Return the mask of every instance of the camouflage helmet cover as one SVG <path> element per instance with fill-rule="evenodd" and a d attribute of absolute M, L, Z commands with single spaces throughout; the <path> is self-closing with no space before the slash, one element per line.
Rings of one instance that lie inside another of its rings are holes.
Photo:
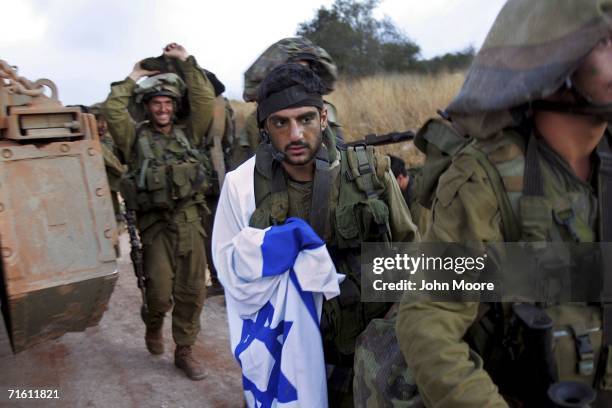
<path fill-rule="evenodd" d="M 612 0 L 508 0 L 500 12 L 488 34 L 482 47 L 474 59 L 462 88 L 447 110 L 454 117 L 463 117 L 507 110 L 549 96 L 558 90 L 582 62 L 599 40 L 609 35 L 612 30 Z"/>
<path fill-rule="evenodd" d="M 244 75 L 244 86 L 243 99 L 247 102 L 252 102 L 256 100 L 258 88 L 261 82 L 274 67 L 289 62 L 296 62 L 302 60 L 308 61 L 312 70 L 320 77 L 326 89 L 326 94 L 333 91 L 337 77 L 337 68 L 332 58 L 324 49 L 301 37 L 285 38 L 271 45 L 248 69 Z"/>
<path fill-rule="evenodd" d="M 186 86 L 183 80 L 177 74 L 171 73 L 163 73 L 147 78 L 138 84 L 133 92 L 128 105 L 128 111 L 132 119 L 138 123 L 147 119 L 145 104 L 147 100 L 154 96 L 170 96 L 176 103 L 175 114 L 179 120 L 186 115 L 183 100 L 186 94 Z"/>
<path fill-rule="evenodd" d="M 138 84 L 134 92 L 136 104 L 137 103 L 145 102 L 152 97 L 157 96 L 169 96 L 179 103 L 186 90 L 185 84 L 179 76 L 173 73 L 166 73 L 157 75 L 147 78 Z"/>

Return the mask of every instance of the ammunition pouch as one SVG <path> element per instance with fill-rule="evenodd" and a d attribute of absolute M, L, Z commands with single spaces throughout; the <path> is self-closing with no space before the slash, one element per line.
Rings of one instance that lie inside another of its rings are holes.
<path fill-rule="evenodd" d="M 371 147 L 355 146 L 347 148 L 342 160 L 341 177 L 345 177 L 348 182 L 341 183 L 340 188 L 338 205 L 336 209 L 334 218 L 335 226 L 335 244 L 339 249 L 360 248 L 361 243 L 369 241 L 378 242 L 386 242 L 390 241 L 389 220 L 389 210 L 387 204 L 379 198 L 384 188 L 380 179 L 384 176 L 387 168 L 384 164 L 375 167 L 373 150 Z"/>
<path fill-rule="evenodd" d="M 340 295 L 324 302 L 321 322 L 321 329 L 323 337 L 326 362 L 339 366 L 352 365 L 356 339 L 372 319 L 384 317 L 392 304 L 384 303 L 367 303 L 361 302 L 361 282 L 359 255 L 359 250 L 337 250 L 329 248 L 330 254 L 339 273 L 345 273 L 346 279 L 340 284 Z"/>
<path fill-rule="evenodd" d="M 148 167 L 142 174 L 131 172 L 122 178 L 120 185 L 120 190 L 128 209 L 138 211 L 171 210 L 178 208 L 186 200 L 192 198 L 199 200 L 197 195 L 204 192 L 207 184 L 206 171 L 200 163 L 189 162 L 176 164 Z"/>
<path fill-rule="evenodd" d="M 181 128 L 177 127 L 173 129 L 175 140 L 171 140 L 165 148 L 161 149 L 158 144 L 152 143 L 152 132 L 146 126 L 138 129 L 138 137 L 130 171 L 122 177 L 120 184 L 120 190 L 128 209 L 142 212 L 162 210 L 175 210 L 184 207 L 189 201 L 202 202 L 204 198 L 204 193 L 211 187 L 211 168 L 209 158 L 201 151 L 191 148 L 189 141 Z"/>

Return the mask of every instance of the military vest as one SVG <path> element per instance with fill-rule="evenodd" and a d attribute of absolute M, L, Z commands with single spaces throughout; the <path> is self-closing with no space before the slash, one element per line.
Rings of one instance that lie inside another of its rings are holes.
<path fill-rule="evenodd" d="M 609 187 L 604 187 L 601 176 L 598 181 L 598 197 L 594 196 L 586 184 L 577 179 L 569 180 L 571 171 L 563 171 L 562 166 L 569 167 L 552 149 L 543 145 L 539 146 L 529 122 L 525 122 L 523 127 L 507 129 L 485 139 L 472 138 L 463 134 L 458 126 L 446 121 L 433 119 L 419 131 L 415 143 L 427 156 L 423 172 L 424 176 L 418 193 L 420 201 L 424 206 L 431 207 L 435 199 L 445 201 L 452 200 L 459 185 L 438 185 L 438 179 L 457 156 L 470 155 L 485 172 L 496 197 L 500 213 L 502 231 L 505 242 L 573 242 L 582 243 L 605 241 L 604 226 L 611 224 L 612 220 L 605 220 L 610 212 L 600 210 L 611 204 Z M 601 304 L 550 304 L 543 305 L 553 324 L 554 372 L 550 376 L 591 384 L 596 382 L 608 390 L 612 385 L 612 358 L 602 361 L 596 374 L 596 367 L 603 338 Z M 508 335 L 510 323 L 514 322 L 510 304 L 481 304 L 479 316 L 466 337 L 471 346 L 485 358 L 485 366 L 497 384 L 517 384 L 517 378 L 525 378 L 531 369 L 511 371 L 506 357 L 511 347 Z M 598 148 L 600 163 L 599 175 L 612 172 L 608 133 Z M 577 256 L 583 266 L 601 267 L 589 252 Z M 556 263 L 552 258 L 549 267 L 570 267 Z M 501 392 L 513 395 L 517 390 L 507 390 L 500 386 Z M 519 340 L 512 352 L 522 347 Z"/>
<path fill-rule="evenodd" d="M 322 148 L 317 155 L 315 177 L 312 188 L 312 202 L 305 205 L 310 205 L 309 223 L 325 242 L 338 272 L 347 276 L 340 286 L 341 292 L 340 296 L 325 302 L 321 326 L 323 332 L 326 363 L 351 366 L 356 337 L 363 331 L 371 319 L 383 315 L 390 305 L 378 303 L 364 303 L 360 301 L 361 288 L 360 245 L 364 241 L 387 242 L 392 238 L 389 228 L 389 210 L 387 205 L 380 197 L 384 187 L 381 181 L 384 174 L 383 166 L 375 162 L 374 150 L 370 147 L 360 146 L 339 151 L 340 161 L 334 159 L 337 153 L 334 148 L 326 158 L 327 149 Z M 274 160 L 266 145 L 261 144 L 256 152 L 255 185 L 256 209 L 250 220 L 250 226 L 263 229 L 273 225 L 282 224 L 290 214 L 286 175 L 280 163 Z M 327 170 L 319 170 L 326 165 L 320 163 L 325 161 L 329 164 Z M 321 194 L 321 190 L 327 190 L 327 194 Z"/>
<path fill-rule="evenodd" d="M 600 180 L 598 188 L 599 198 L 595 196 L 587 184 L 570 175 L 569 166 L 551 149 L 523 130 L 514 129 L 505 131 L 497 137 L 485 140 L 474 140 L 460 153 L 475 156 L 487 173 L 497 196 L 504 236 L 507 242 L 567 242 L 586 243 L 600 241 L 603 224 L 601 210 L 603 189 Z M 601 304 L 561 304 L 553 302 L 539 306 L 553 319 L 553 370 L 551 377 L 594 385 L 597 364 L 603 339 Z M 504 389 L 503 384 L 516 384 L 517 375 L 525 376 L 532 366 L 527 361 L 520 372 L 512 372 L 504 361 L 513 341 L 508 335 L 517 319 L 512 317 L 509 304 L 482 305 L 481 312 L 482 318 L 471 329 L 468 336 L 472 346 L 485 358 L 485 365 L 500 388 L 501 393 L 515 394 L 517 389 Z M 583 268 L 601 268 L 600 260 L 592 252 L 573 254 Z M 609 361 L 601 370 L 597 388 L 612 389 L 612 366 Z M 550 268 L 569 268 L 573 266 L 559 263 L 559 259 L 550 259 Z M 523 349 L 524 345 L 514 344 L 514 351 Z M 607 134 L 599 147 L 606 144 Z M 544 261 L 541 267 L 548 267 Z"/>
<path fill-rule="evenodd" d="M 138 129 L 135 143 L 130 160 L 130 170 L 122 180 L 121 185 L 121 192 L 125 200 L 127 208 L 141 213 L 156 213 L 160 215 L 174 213 L 198 205 L 204 205 L 204 193 L 210 187 L 211 169 L 210 160 L 205 152 L 193 148 L 181 127 L 175 125 L 172 129 L 172 133 L 170 137 L 154 131 L 146 124 Z M 140 225 L 142 229 L 149 225 Z"/>

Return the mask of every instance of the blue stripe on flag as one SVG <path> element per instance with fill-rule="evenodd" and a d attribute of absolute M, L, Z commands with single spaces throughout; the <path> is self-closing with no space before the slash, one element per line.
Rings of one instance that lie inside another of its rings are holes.
<path fill-rule="evenodd" d="M 261 247 L 263 260 L 262 276 L 271 276 L 281 274 L 292 268 L 296 258 L 300 251 L 306 249 L 315 249 L 325 244 L 304 220 L 290 216 L 285 224 L 273 227 L 266 231 Z"/>
<path fill-rule="evenodd" d="M 296 287 L 297 290 L 309 313 L 313 319 L 316 327 L 319 327 L 319 319 L 314 300 L 313 293 L 311 292 L 302 290 L 294 270 L 291 268 L 289 277 Z"/>

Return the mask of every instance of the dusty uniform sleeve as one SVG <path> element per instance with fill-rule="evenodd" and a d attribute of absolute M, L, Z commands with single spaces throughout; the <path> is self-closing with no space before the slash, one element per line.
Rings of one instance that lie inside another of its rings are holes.
<path fill-rule="evenodd" d="M 402 352 L 428 407 L 447 408 L 508 407 L 490 377 L 482 367 L 482 359 L 470 350 L 463 337 L 476 318 L 478 303 L 404 302 L 400 306 L 396 330 Z M 484 172 L 472 157 L 460 156 L 440 179 L 433 210 L 433 223 L 424 238 L 424 242 L 503 242 L 500 215 L 494 194 Z"/>
<path fill-rule="evenodd" d="M 103 111 L 107 121 L 109 130 L 117 147 L 126 159 L 129 160 L 132 146 L 133 146 L 136 131 L 127 109 L 130 97 L 137 84 L 131 79 L 126 78 L 125 80 L 111 84 L 111 91 L 104 104 Z"/>
<path fill-rule="evenodd" d="M 188 97 L 190 108 L 190 124 L 193 137 L 193 142 L 194 146 L 201 146 L 212 121 L 214 108 L 215 96 L 214 88 L 208 79 L 198 67 L 194 57 L 190 56 L 185 62 L 179 60 L 178 64 L 183 72 L 188 91 Z"/>
<path fill-rule="evenodd" d="M 418 227 L 414 223 L 408 207 L 405 201 L 395 178 L 390 170 L 387 170 L 384 175 L 385 193 L 386 199 L 389 209 L 389 218 L 392 237 L 392 241 L 399 242 L 415 242 L 420 240 L 420 236 L 418 231 Z"/>

